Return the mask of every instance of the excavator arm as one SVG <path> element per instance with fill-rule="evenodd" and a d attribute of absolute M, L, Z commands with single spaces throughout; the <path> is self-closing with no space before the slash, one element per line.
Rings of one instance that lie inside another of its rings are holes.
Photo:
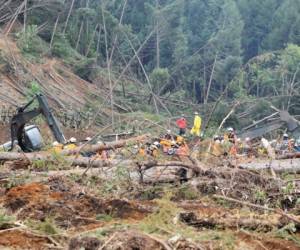
<path fill-rule="evenodd" d="M 246 128 L 240 133 L 238 133 L 238 136 L 243 139 L 248 138 L 253 139 L 261 137 L 266 134 L 270 133 L 283 127 L 287 128 L 287 130 L 295 135 L 299 136 L 299 132 L 300 122 L 297 120 L 286 111 L 283 111 L 276 109 L 277 113 L 275 113 L 272 115 L 267 117 L 256 123 L 254 124 L 256 125 L 251 125 Z M 267 122 L 267 118 L 272 118 L 279 115 L 279 117 L 275 120 L 271 122 Z"/>
<path fill-rule="evenodd" d="M 24 132 L 25 125 L 40 114 L 44 116 L 49 127 L 53 135 L 58 142 L 63 144 L 67 142 L 63 134 L 55 117 L 52 112 L 44 95 L 38 93 L 32 100 L 23 107 L 18 108 L 18 113 L 12 118 L 11 123 L 11 140 L 12 144 L 11 151 L 14 145 L 13 141 L 17 140 L 19 145 L 24 152 L 29 150 L 24 140 L 24 136 L 25 130 Z M 34 108 L 33 110 L 27 111 L 27 108 L 33 103 L 36 98 L 38 102 L 38 108 Z"/>

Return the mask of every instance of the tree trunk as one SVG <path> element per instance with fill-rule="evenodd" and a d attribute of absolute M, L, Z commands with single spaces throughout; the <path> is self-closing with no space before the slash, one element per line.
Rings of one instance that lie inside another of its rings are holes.
<path fill-rule="evenodd" d="M 63 34 L 65 34 L 67 27 L 70 16 L 72 12 L 75 0 L 72 0 L 71 6 L 69 11 L 68 14 L 65 25 L 63 32 Z"/>
<path fill-rule="evenodd" d="M 160 41 L 159 26 L 159 22 L 158 17 L 159 17 L 157 14 L 156 19 L 156 67 L 159 68 L 160 68 Z M 158 13 L 159 5 L 159 0 L 156 0 L 156 10 Z"/>
<path fill-rule="evenodd" d="M 80 153 L 95 152 L 103 150 L 113 150 L 117 148 L 120 148 L 134 144 L 138 142 L 140 142 L 144 141 L 149 138 L 149 135 L 141 135 L 143 136 L 139 136 L 124 140 L 120 140 L 115 142 L 111 142 L 103 144 L 92 145 L 88 145 L 81 147 L 79 147 L 73 150 L 66 150 L 62 151 L 62 154 L 65 155 L 74 155 Z"/>

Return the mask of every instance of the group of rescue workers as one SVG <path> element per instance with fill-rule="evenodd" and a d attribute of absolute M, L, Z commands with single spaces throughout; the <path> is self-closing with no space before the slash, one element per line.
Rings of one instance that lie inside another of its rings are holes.
<path fill-rule="evenodd" d="M 267 147 L 272 147 L 277 154 L 291 152 L 300 152 L 300 138 L 297 140 L 289 138 L 288 134 L 284 134 L 281 139 L 268 142 L 265 138 L 261 138 L 261 143 L 257 145 L 257 141 L 253 141 L 249 138 L 242 139 L 237 137 L 235 130 L 231 127 L 225 131 L 224 135 L 215 135 L 211 141 L 212 147 L 212 154 L 217 155 L 216 151 L 221 152 L 222 155 L 236 156 L 239 155 L 245 155 L 249 157 L 267 154 Z M 154 138 L 150 141 L 143 144 L 136 144 L 131 152 L 135 155 L 157 157 L 161 154 L 172 156 L 173 155 L 181 157 L 182 156 L 190 156 L 190 150 L 186 139 L 187 135 L 188 123 L 185 115 L 183 113 L 176 121 L 176 125 L 178 128 L 178 134 L 173 134 L 171 130 L 167 130 L 166 133 L 158 138 Z M 89 143 L 91 140 L 90 136 L 78 143 L 76 138 L 71 137 L 66 145 L 59 144 L 58 142 L 53 142 L 53 149 L 56 153 L 60 153 L 63 150 L 71 150 L 85 143 Z M 189 134 L 199 139 L 198 142 L 200 142 L 201 135 L 201 126 L 202 120 L 198 112 L 194 113 L 193 125 Z M 104 160 L 113 159 L 112 155 L 116 154 L 116 152 L 111 152 L 104 150 L 97 152 L 96 156 L 97 156 Z"/>
<path fill-rule="evenodd" d="M 172 134 L 172 131 L 168 129 L 165 134 L 147 143 L 140 148 L 139 153 L 142 156 L 151 155 L 149 156 L 157 157 L 161 153 L 168 155 L 187 156 L 191 153 L 188 145 L 186 141 L 186 135 L 188 126 L 186 118 L 183 113 L 180 118 L 176 120 L 176 124 L 178 128 L 178 134 Z M 201 126 L 202 120 L 198 112 L 194 112 L 194 120 L 192 129 L 190 131 L 191 136 L 201 137 Z"/>
<path fill-rule="evenodd" d="M 288 134 L 284 132 L 283 136 L 276 140 L 269 141 L 262 137 L 260 141 L 256 139 L 257 140 L 252 141 L 249 137 L 244 139 L 238 138 L 233 128 L 228 128 L 223 136 L 214 135 L 214 146 L 219 145 L 223 145 L 226 149 L 226 143 L 228 150 L 224 152 L 230 155 L 245 155 L 249 157 L 260 156 L 268 155 L 271 152 L 268 152 L 270 148 L 274 153 L 274 154 L 281 155 L 288 153 L 300 152 L 300 137 L 297 141 L 293 138 L 290 138 Z"/>

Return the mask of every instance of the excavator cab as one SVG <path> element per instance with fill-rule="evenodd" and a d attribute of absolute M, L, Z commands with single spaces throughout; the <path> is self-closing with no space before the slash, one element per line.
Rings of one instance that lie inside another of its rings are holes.
<path fill-rule="evenodd" d="M 29 151 L 36 151 L 41 150 L 44 145 L 43 139 L 39 128 L 35 125 L 29 125 L 31 126 L 26 126 L 24 129 L 24 140 L 25 144 Z"/>
<path fill-rule="evenodd" d="M 39 115 L 43 115 L 53 135 L 58 142 L 62 144 L 66 144 L 66 140 L 60 127 L 48 104 L 47 100 L 43 94 L 37 94 L 31 101 L 24 106 L 19 108 L 17 114 L 12 118 L 11 123 L 11 150 L 12 150 L 16 140 L 18 144 L 24 152 L 30 152 L 40 150 L 43 146 L 43 139 L 40 132 L 39 128 L 35 125 L 26 126 L 26 124 Z M 38 101 L 38 107 L 28 111 L 29 106 L 36 100 Z"/>

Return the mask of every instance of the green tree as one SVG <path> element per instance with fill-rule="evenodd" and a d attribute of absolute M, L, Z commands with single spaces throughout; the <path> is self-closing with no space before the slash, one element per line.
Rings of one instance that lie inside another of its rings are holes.
<path fill-rule="evenodd" d="M 158 93 L 161 87 L 168 83 L 170 77 L 169 74 L 168 69 L 164 68 L 155 68 L 150 75 L 150 81 L 153 87 L 154 92 L 157 93 Z"/>

